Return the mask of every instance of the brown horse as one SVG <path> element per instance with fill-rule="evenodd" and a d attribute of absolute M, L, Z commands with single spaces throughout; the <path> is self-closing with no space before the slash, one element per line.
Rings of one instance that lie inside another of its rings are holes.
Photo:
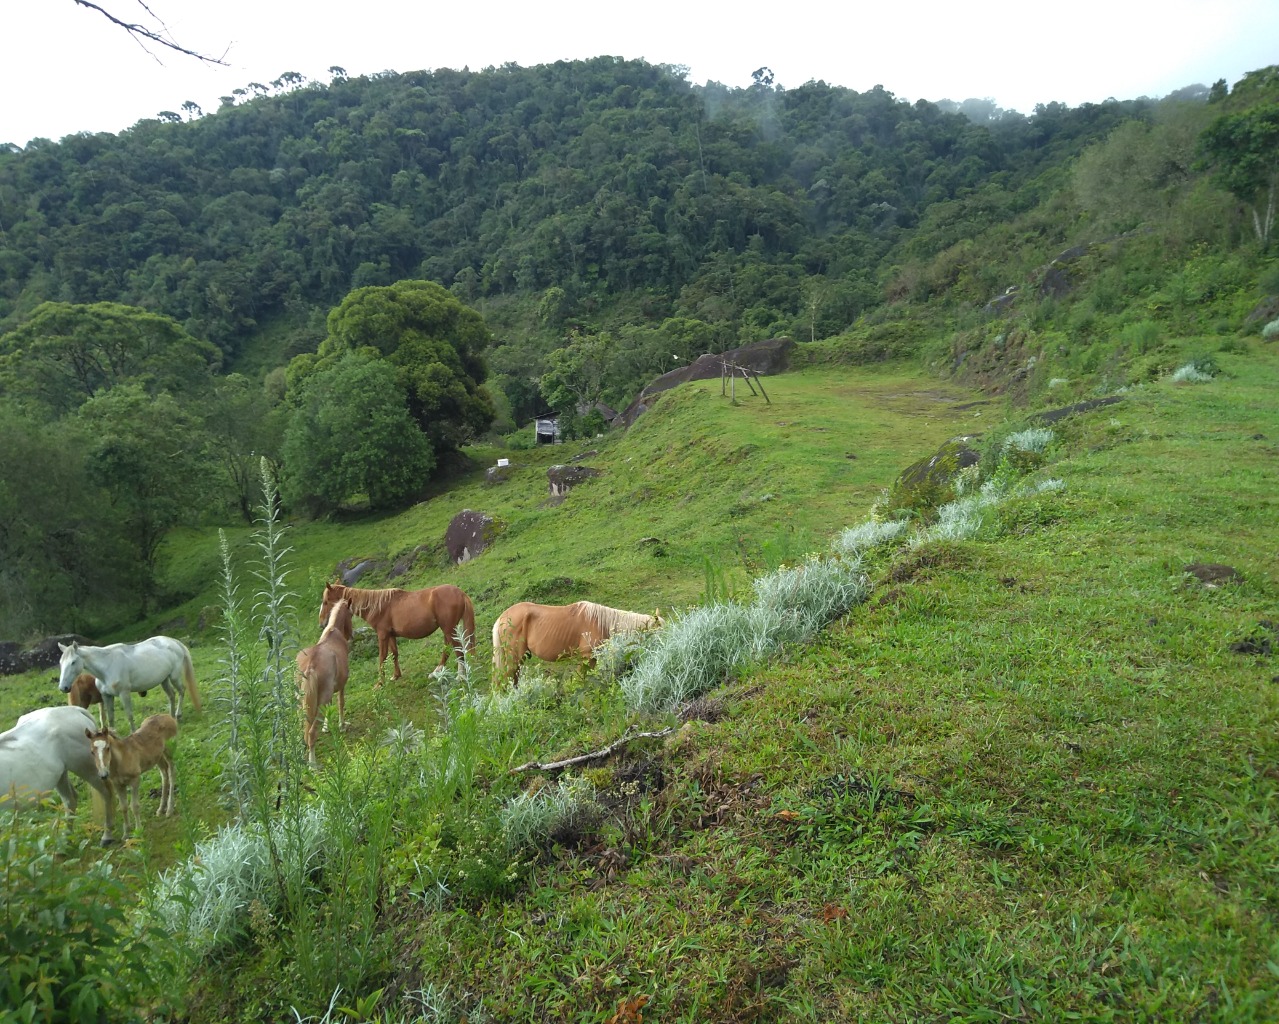
<path fill-rule="evenodd" d="M 99 723 L 102 728 L 106 727 L 102 696 L 98 688 L 96 677 L 89 673 L 81 673 L 74 680 L 68 693 L 68 705 L 87 709 L 94 704 L 99 705 Z"/>
<path fill-rule="evenodd" d="M 127 835 L 129 828 L 129 798 L 131 794 L 134 829 L 141 829 L 139 782 L 141 775 L 155 767 L 160 768 L 162 779 L 159 815 L 173 815 L 174 771 L 173 760 L 167 749 L 167 741 L 177 735 L 178 724 L 175 718 L 165 713 L 147 717 L 133 733 L 123 738 L 107 728 L 95 732 L 86 728 L 85 735 L 89 738 L 98 775 L 119 798 L 124 820 L 122 828 Z"/>
<path fill-rule="evenodd" d="M 411 591 L 396 588 L 364 590 L 333 583 L 325 586 L 320 614 L 320 624 L 326 623 L 333 604 L 340 600 L 348 600 L 353 613 L 363 618 L 377 632 L 379 647 L 377 687 L 382 685 L 385 660 L 389 651 L 393 658 L 393 679 L 401 678 L 397 638 L 416 639 L 425 638 L 439 628 L 446 636 L 446 646 L 439 663 L 443 667 L 455 642 L 456 629 L 461 622 L 465 633 L 465 646 L 456 648 L 457 657 L 464 659 L 475 648 L 475 620 L 473 604 L 468 596 L 456 586 L 444 585 Z"/>
<path fill-rule="evenodd" d="M 587 601 L 581 601 L 565 606 L 557 606 L 520 602 L 506 609 L 497 619 L 493 628 L 493 681 L 504 680 L 515 682 L 523 659 L 529 651 L 542 660 L 555 661 L 567 655 L 576 654 L 592 664 L 594 650 L 612 635 L 657 627 L 663 624 L 659 614 L 649 615 L 617 609 Z"/>
<path fill-rule="evenodd" d="M 349 673 L 349 642 L 352 635 L 352 615 L 350 603 L 344 599 L 333 604 L 325 628 L 316 644 L 299 652 L 296 658 L 299 688 L 305 716 L 304 736 L 310 764 L 316 764 L 315 747 L 321 706 L 330 703 L 336 693 L 340 729 L 345 729 L 344 701 L 344 689 Z"/>

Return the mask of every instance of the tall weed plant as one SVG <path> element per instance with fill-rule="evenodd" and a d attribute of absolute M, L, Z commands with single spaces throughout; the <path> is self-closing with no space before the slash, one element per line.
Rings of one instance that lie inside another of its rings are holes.
<path fill-rule="evenodd" d="M 288 967 L 277 981 L 283 997 L 303 1006 L 322 1006 L 336 984 L 357 992 L 385 961 L 377 917 L 384 885 L 382 854 L 389 847 L 410 772 L 404 751 L 375 750 L 368 755 L 375 763 L 349 758 L 339 746 L 324 768 L 312 773 L 306 762 L 295 682 L 293 628 L 295 596 L 289 588 L 284 525 L 277 519 L 274 481 L 263 465 L 263 500 L 255 536 L 259 561 L 247 571 L 255 589 L 246 603 L 224 539 L 223 552 L 225 704 L 229 727 L 224 785 L 238 819 L 198 847 L 194 856 L 162 877 L 151 908 L 156 920 L 180 935 L 190 966 L 205 951 L 253 932 L 270 945 L 269 955 Z"/>

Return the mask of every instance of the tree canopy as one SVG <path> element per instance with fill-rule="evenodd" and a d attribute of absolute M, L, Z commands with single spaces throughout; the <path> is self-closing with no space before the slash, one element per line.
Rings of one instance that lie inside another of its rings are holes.
<path fill-rule="evenodd" d="M 374 509 L 399 505 L 422 490 L 436 461 L 431 444 L 409 413 L 394 366 L 365 349 L 343 353 L 316 370 L 302 382 L 284 440 L 282 492 L 286 502 L 321 515 L 363 495 Z"/>
<path fill-rule="evenodd" d="M 221 353 L 210 343 L 193 337 L 169 317 L 113 302 L 85 304 L 46 302 L 37 307 L 29 319 L 0 339 L 0 387 L 8 397 L 36 403 L 56 417 L 71 412 L 98 393 L 124 383 L 137 383 L 149 394 L 196 392 L 208 386 L 211 373 L 221 364 Z"/>
<path fill-rule="evenodd" d="M 328 315 L 328 336 L 319 348 L 317 358 L 296 359 L 290 381 L 295 385 L 348 353 L 366 351 L 394 367 L 396 381 L 411 416 L 437 452 L 451 450 L 488 428 L 494 416 L 493 403 L 482 386 L 488 374 L 484 353 L 493 340 L 481 316 L 436 283 L 410 279 L 389 286 L 370 286 L 353 291 Z"/>

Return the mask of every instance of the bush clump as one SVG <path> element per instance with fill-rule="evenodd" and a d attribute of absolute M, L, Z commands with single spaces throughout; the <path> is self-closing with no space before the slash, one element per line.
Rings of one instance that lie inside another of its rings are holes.
<path fill-rule="evenodd" d="M 145 948 L 151 932 L 138 933 L 129 923 L 127 911 L 134 899 L 107 858 L 99 858 L 87 839 L 76 843 L 55 820 L 32 824 L 20 818 L 15 807 L 6 832 L 0 839 L 0 922 L 4 935 L 0 947 L 0 1020 L 96 1024 L 112 1019 L 124 1019 L 151 984 L 145 966 L 153 954 Z"/>
<path fill-rule="evenodd" d="M 798 566 L 782 568 L 754 581 L 755 599 L 749 603 L 732 601 L 700 606 L 645 637 L 635 670 L 620 683 L 629 708 L 646 713 L 665 713 L 705 692 L 747 665 L 775 653 L 783 644 L 804 639 L 866 597 L 869 586 L 858 561 L 811 556 Z"/>

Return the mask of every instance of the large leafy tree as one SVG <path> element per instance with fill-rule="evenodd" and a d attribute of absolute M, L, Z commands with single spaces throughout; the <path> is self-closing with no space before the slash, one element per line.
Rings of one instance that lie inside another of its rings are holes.
<path fill-rule="evenodd" d="M 371 286 L 354 290 L 328 316 L 328 335 L 315 357 L 298 357 L 290 367 L 290 388 L 352 352 L 366 352 L 390 365 L 411 416 L 437 453 L 453 449 L 489 427 L 495 411 L 484 386 L 488 368 L 483 354 L 493 339 L 482 317 L 441 286 L 430 281 L 410 280 L 387 286 Z"/>
<path fill-rule="evenodd" d="M 547 368 L 540 381 L 541 394 L 551 408 L 562 414 L 585 414 L 601 399 L 606 385 L 606 375 L 612 361 L 615 343 L 609 334 L 589 335 L 574 333 L 564 346 L 550 353 L 546 361 Z"/>
<path fill-rule="evenodd" d="M 282 494 L 287 503 L 316 515 L 326 513 L 363 494 L 373 508 L 395 507 L 420 492 L 436 462 L 431 443 L 410 414 L 394 366 L 363 348 L 327 362 L 301 382 L 284 440 Z"/>
<path fill-rule="evenodd" d="M 214 442 L 214 449 L 237 508 L 245 522 L 253 522 L 254 511 L 261 503 L 261 460 L 265 458 L 277 474 L 280 468 L 280 452 L 286 411 L 282 405 L 272 401 L 265 387 L 239 373 L 233 373 L 217 380 L 211 394 L 202 405 L 206 430 Z"/>
<path fill-rule="evenodd" d="M 1223 116 L 1212 123 L 1202 136 L 1202 148 L 1214 167 L 1214 174 L 1218 182 L 1249 207 L 1257 240 L 1265 247 L 1269 244 L 1273 230 L 1279 186 L 1279 103 L 1270 103 L 1242 112 Z"/>
<path fill-rule="evenodd" d="M 41 631 L 83 631 L 87 626 L 86 614 L 122 596 L 121 569 L 125 562 L 112 509 L 86 475 L 83 457 L 85 442 L 71 423 L 48 423 L 28 415 L 11 404 L 0 404 L 0 636 L 16 639 Z"/>
<path fill-rule="evenodd" d="M 126 383 L 88 400 L 76 415 L 88 438 L 84 458 L 87 479 L 104 493 L 119 521 L 119 533 L 130 555 L 129 579 L 140 602 L 139 614 L 148 614 L 157 592 L 157 567 L 160 545 L 171 529 L 183 521 L 193 521 L 207 505 L 215 473 L 207 439 L 196 417 L 168 393 L 151 396 L 138 383 Z"/>
<path fill-rule="evenodd" d="M 222 357 L 217 347 L 193 337 L 170 317 L 109 301 L 87 304 L 48 302 L 41 304 L 26 322 L 0 339 L 0 387 L 7 396 L 39 405 L 54 417 L 70 413 L 95 395 L 126 382 L 137 383 L 148 393 L 194 393 L 204 389 Z"/>

